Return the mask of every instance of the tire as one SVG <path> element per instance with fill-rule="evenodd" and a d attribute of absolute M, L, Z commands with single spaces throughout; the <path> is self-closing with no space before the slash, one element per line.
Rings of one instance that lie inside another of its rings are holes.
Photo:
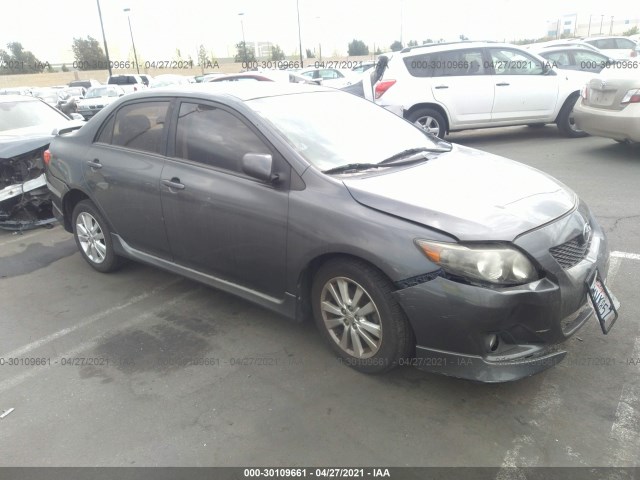
<path fill-rule="evenodd" d="M 435 135 L 442 139 L 445 135 L 446 129 L 446 121 L 442 115 L 436 110 L 429 108 L 419 108 L 407 116 L 407 120 L 426 131 Z"/>
<path fill-rule="evenodd" d="M 72 224 L 74 237 L 79 250 L 86 261 L 96 270 L 105 273 L 111 272 L 116 270 L 123 264 L 123 259 L 115 254 L 111 237 L 111 232 L 106 222 L 93 203 L 89 200 L 82 200 L 75 207 L 72 214 Z"/>
<path fill-rule="evenodd" d="M 415 344 L 413 332 L 405 315 L 397 301 L 392 297 L 393 285 L 383 273 L 365 262 L 354 260 L 337 259 L 328 262 L 319 269 L 314 278 L 311 293 L 314 319 L 319 330 L 343 362 L 362 373 L 382 373 L 393 368 L 412 354 Z"/>
<path fill-rule="evenodd" d="M 589 136 L 586 132 L 579 130 L 575 124 L 573 117 L 573 109 L 579 97 L 577 94 L 574 94 L 569 97 L 561 109 L 557 119 L 557 124 L 558 128 L 564 136 L 571 138 L 579 138 Z"/>

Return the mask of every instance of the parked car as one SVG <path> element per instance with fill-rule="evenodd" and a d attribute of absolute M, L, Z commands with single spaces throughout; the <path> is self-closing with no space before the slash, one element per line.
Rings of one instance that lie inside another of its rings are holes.
<path fill-rule="evenodd" d="M 479 128 L 556 123 L 561 132 L 569 137 L 580 137 L 586 134 L 575 127 L 572 114 L 573 106 L 578 98 L 580 89 L 592 74 L 583 72 L 558 71 L 543 58 L 513 45 L 487 42 L 455 42 L 440 44 L 431 44 L 406 48 L 394 54 L 380 56 L 378 62 L 383 73 L 375 84 L 376 102 L 382 105 L 402 105 L 406 119 L 420 126 L 429 132 L 442 138 L 449 132 Z"/>
<path fill-rule="evenodd" d="M 0 228 L 11 230 L 24 230 L 55 222 L 51 207 L 51 198 L 47 188 L 44 171 L 43 154 L 49 144 L 55 129 L 68 128 L 79 128 L 83 123 L 68 117 L 38 98 L 27 96 L 8 95 L 0 97 Z"/>
<path fill-rule="evenodd" d="M 131 93 L 142 90 L 147 88 L 142 79 L 139 75 L 133 74 L 119 74 L 110 76 L 107 82 L 108 85 L 117 85 L 123 89 L 125 93 Z"/>
<path fill-rule="evenodd" d="M 101 85 L 101 82 L 98 81 L 94 79 L 89 79 L 87 80 L 77 80 L 73 81 L 68 84 L 69 87 L 81 87 L 85 89 L 86 90 L 92 87 Z"/>
<path fill-rule="evenodd" d="M 0 89 L 0 95 L 22 95 L 31 96 L 32 94 L 32 89 L 29 87 L 9 87 L 11 88 L 6 88 Z"/>
<path fill-rule="evenodd" d="M 374 67 L 375 67 L 376 63 L 375 61 L 364 61 L 359 64 L 351 69 L 354 73 L 362 73 Z"/>
<path fill-rule="evenodd" d="M 77 110 L 87 121 L 91 118 L 103 108 L 125 94 L 125 92 L 119 85 L 102 85 L 104 86 L 93 87 L 88 90 L 83 99 L 78 100 L 77 105 Z"/>
<path fill-rule="evenodd" d="M 221 82 L 262 81 L 273 81 L 295 83 L 316 84 L 313 81 L 295 73 L 284 70 L 265 70 L 263 71 L 252 71 L 243 73 L 218 76 L 208 78 L 203 81 L 206 82 Z"/>
<path fill-rule="evenodd" d="M 194 76 L 194 79 L 195 83 L 202 83 L 209 80 L 209 79 L 218 77 L 226 75 L 226 74 L 218 72 L 208 72 L 201 75 Z"/>
<path fill-rule="evenodd" d="M 546 48 L 535 52 L 547 60 L 560 70 L 571 70 L 598 73 L 603 69 L 613 64 L 616 60 L 593 50 L 577 46 L 566 46 L 564 47 L 556 47 Z"/>
<path fill-rule="evenodd" d="M 51 88 L 41 88 L 39 89 L 35 89 L 32 93 L 33 95 L 53 107 L 57 107 L 59 99 L 59 90 Z"/>
<path fill-rule="evenodd" d="M 320 68 L 310 67 L 299 70 L 296 73 L 321 85 L 336 88 L 342 88 L 358 81 L 357 74 L 351 71 L 334 68 Z"/>
<path fill-rule="evenodd" d="M 621 36 L 600 36 L 596 37 L 590 37 L 583 39 L 583 41 L 592 45 L 599 49 L 601 53 L 615 59 L 629 59 L 634 57 L 636 51 L 637 43 L 627 37 Z"/>
<path fill-rule="evenodd" d="M 176 85 L 186 84 L 190 83 L 188 78 L 182 75 L 172 74 L 163 74 L 155 77 L 152 80 L 149 87 L 152 88 L 157 88 Z"/>
<path fill-rule="evenodd" d="M 522 46 L 523 48 L 534 51 L 539 52 L 544 49 L 548 48 L 569 47 L 583 47 L 599 53 L 599 49 L 592 45 L 582 40 L 578 39 L 559 39 L 543 42 L 538 42 Z"/>
<path fill-rule="evenodd" d="M 545 173 L 500 157 L 442 141 L 372 103 L 335 89 L 273 82 L 240 82 L 148 91 L 120 98 L 74 134 L 56 136 L 50 148 L 47 178 L 53 195 L 56 215 L 73 235 L 83 258 L 97 271 L 110 272 L 125 258 L 138 260 L 222 289 L 295 319 L 313 316 L 321 333 L 343 362 L 365 373 L 382 372 L 400 364 L 410 364 L 441 373 L 488 382 L 514 380 L 551 367 L 566 355 L 559 345 L 593 317 L 592 297 L 602 329 L 608 331 L 617 316 L 617 302 L 606 285 L 609 255 L 606 236 L 585 204 L 571 190 Z"/>
<path fill-rule="evenodd" d="M 640 142 L 640 75 L 638 70 L 610 68 L 603 70 L 598 78 L 592 80 L 582 89 L 581 97 L 574 110 L 576 122 L 580 128 L 590 134 L 613 139 L 619 142 L 629 143 Z"/>

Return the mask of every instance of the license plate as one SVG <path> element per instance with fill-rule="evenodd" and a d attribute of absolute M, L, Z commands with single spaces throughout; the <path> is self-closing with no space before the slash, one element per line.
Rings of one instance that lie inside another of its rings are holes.
<path fill-rule="evenodd" d="M 603 333 L 606 334 L 608 333 L 618 317 L 617 307 L 619 303 L 615 297 L 610 291 L 602 280 L 597 270 L 590 282 L 587 282 L 589 296 Z"/>
<path fill-rule="evenodd" d="M 596 105 L 610 105 L 612 102 L 614 94 L 613 92 L 607 92 L 592 90 L 592 94 L 591 101 Z"/>

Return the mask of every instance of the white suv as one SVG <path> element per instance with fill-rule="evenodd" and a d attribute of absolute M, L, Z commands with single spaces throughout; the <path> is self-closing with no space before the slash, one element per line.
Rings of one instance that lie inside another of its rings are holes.
<path fill-rule="evenodd" d="M 381 105 L 401 105 L 404 110 L 404 117 L 441 138 L 448 132 L 470 129 L 505 126 L 557 124 L 562 133 L 569 137 L 579 137 L 587 135 L 575 126 L 572 112 L 582 86 L 595 75 L 587 72 L 558 71 L 545 59 L 513 45 L 487 42 L 458 42 L 449 44 L 431 44 L 409 48 L 379 59 L 375 89 L 375 102 Z"/>

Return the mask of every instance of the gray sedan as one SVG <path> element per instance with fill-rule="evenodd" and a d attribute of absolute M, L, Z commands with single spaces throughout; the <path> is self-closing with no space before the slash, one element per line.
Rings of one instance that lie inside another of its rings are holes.
<path fill-rule="evenodd" d="M 558 346 L 592 318 L 607 332 L 616 319 L 618 302 L 605 284 L 609 258 L 606 236 L 585 204 L 570 189 L 544 173 L 506 159 L 439 140 L 380 107 L 350 94 L 320 87 L 269 82 L 218 85 L 214 83 L 138 93 L 116 100 L 77 132 L 55 137 L 48 155 L 47 180 L 54 197 L 54 210 L 66 229 L 74 234 L 80 253 L 96 271 L 111 272 L 127 258 L 159 267 L 232 293 L 299 321 L 311 317 L 342 362 L 362 372 L 378 373 L 399 365 L 414 365 L 433 372 L 489 382 L 511 381 L 556 365 L 567 353 Z"/>

